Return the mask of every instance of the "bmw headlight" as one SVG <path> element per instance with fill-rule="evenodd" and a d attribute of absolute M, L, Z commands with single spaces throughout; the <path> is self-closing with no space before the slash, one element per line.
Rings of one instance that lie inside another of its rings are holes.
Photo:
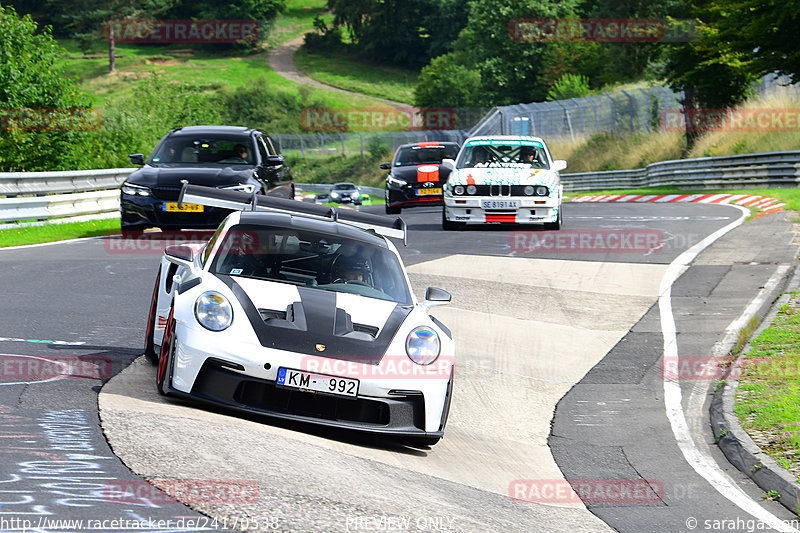
<path fill-rule="evenodd" d="M 468 185 L 466 189 L 468 195 L 475 195 L 477 191 L 477 189 L 475 185 Z"/>
<path fill-rule="evenodd" d="M 524 194 L 530 196 L 534 194 L 535 190 L 533 186 L 529 185 L 528 185 L 524 187 Z"/>
<path fill-rule="evenodd" d="M 438 358 L 440 351 L 440 341 L 437 333 L 431 328 L 427 326 L 419 326 L 410 332 L 406 340 L 406 351 L 409 358 L 416 363 L 422 365 L 428 365 L 434 362 Z"/>
<path fill-rule="evenodd" d="M 464 187 L 461 185 L 457 185 L 454 189 L 454 193 L 459 196 L 464 194 Z"/>
<path fill-rule="evenodd" d="M 124 183 L 121 188 L 123 193 L 128 195 L 137 196 L 150 196 L 150 190 L 149 188 L 137 185 Z"/>
<path fill-rule="evenodd" d="M 222 331 L 229 327 L 232 323 L 233 313 L 230 302 L 220 293 L 213 291 L 207 291 L 199 296 L 195 303 L 194 310 L 197 321 L 204 327 L 212 331 Z"/>
<path fill-rule="evenodd" d="M 536 189 L 536 194 L 539 196 L 546 196 L 549 194 L 549 190 L 547 187 L 543 186 L 537 186 Z"/>

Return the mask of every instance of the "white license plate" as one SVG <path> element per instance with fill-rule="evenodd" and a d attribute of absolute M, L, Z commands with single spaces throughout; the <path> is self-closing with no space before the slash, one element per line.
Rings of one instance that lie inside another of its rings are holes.
<path fill-rule="evenodd" d="M 355 379 L 333 376 L 280 367 L 278 373 L 277 384 L 284 387 L 308 391 L 356 398 L 359 386 L 359 380 Z"/>
<path fill-rule="evenodd" d="M 519 207 L 519 200 L 482 200 L 482 209 L 487 210 L 515 209 Z"/>

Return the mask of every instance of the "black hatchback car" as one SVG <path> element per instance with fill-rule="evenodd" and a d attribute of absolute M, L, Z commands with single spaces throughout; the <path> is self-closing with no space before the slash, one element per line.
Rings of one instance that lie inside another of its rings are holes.
<path fill-rule="evenodd" d="M 387 214 L 399 214 L 402 208 L 418 206 L 432 206 L 443 205 L 443 184 L 447 181 L 451 168 L 439 166 L 443 159 L 455 159 L 460 147 L 458 143 L 450 142 L 428 141 L 401 145 L 397 150 L 392 162 L 381 163 L 379 168 L 391 171 L 386 179 L 385 208 Z"/>
<path fill-rule="evenodd" d="M 231 210 L 185 203 L 179 206 L 177 202 L 183 179 L 192 184 L 216 187 L 222 189 L 258 193 L 286 198 L 294 198 L 294 187 L 290 170 L 270 137 L 261 130 L 229 126 L 191 126 L 171 130 L 158 144 L 145 163 L 143 154 L 130 154 L 131 163 L 144 166 L 132 173 L 122 185 L 120 202 L 121 224 L 123 232 L 136 231 L 151 227 L 167 229 L 202 228 L 216 228 Z"/>

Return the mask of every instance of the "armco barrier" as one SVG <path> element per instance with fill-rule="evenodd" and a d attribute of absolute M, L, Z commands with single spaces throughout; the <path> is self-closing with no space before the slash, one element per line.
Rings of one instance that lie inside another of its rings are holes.
<path fill-rule="evenodd" d="M 566 192 L 642 188 L 669 186 L 690 189 L 797 187 L 800 183 L 800 151 L 776 152 L 667 161 L 652 164 L 643 169 L 562 174 Z M 34 219 L 39 220 L 87 215 L 108 215 L 119 210 L 119 186 L 134 168 L 57 172 L 0 173 L 0 223 Z M 331 184 L 297 184 L 297 191 L 313 193 L 328 193 Z M 383 195 L 383 188 L 361 187 L 364 192 L 374 197 Z"/>
<path fill-rule="evenodd" d="M 592 190 L 632 189 L 665 186 L 676 187 L 684 189 L 697 189 L 795 187 L 800 183 L 800 150 L 779 152 L 712 157 L 667 161 L 650 164 L 643 169 L 562 174 L 565 192 Z"/>

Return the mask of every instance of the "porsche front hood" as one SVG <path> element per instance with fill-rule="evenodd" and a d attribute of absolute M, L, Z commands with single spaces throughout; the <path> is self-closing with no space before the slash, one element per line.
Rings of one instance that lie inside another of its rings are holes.
<path fill-rule="evenodd" d="M 229 288 L 244 311 L 259 341 L 264 347 L 298 353 L 341 359 L 354 360 L 365 363 L 378 364 L 401 326 L 411 311 L 412 306 L 402 306 L 394 302 L 378 300 L 351 294 L 340 293 L 300 286 L 216 274 L 218 278 Z"/>

